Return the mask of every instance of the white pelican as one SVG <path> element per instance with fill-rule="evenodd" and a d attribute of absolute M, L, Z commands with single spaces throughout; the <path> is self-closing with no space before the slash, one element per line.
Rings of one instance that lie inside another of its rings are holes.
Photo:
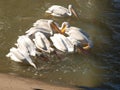
<path fill-rule="evenodd" d="M 27 36 L 25 35 L 20 36 L 18 37 L 16 46 L 20 49 L 21 49 L 22 52 L 27 53 L 27 52 L 30 53 L 31 56 L 35 56 L 36 54 L 36 48 L 34 44 L 31 39 Z"/>
<path fill-rule="evenodd" d="M 23 62 L 21 61 L 25 59 L 25 58 L 18 50 L 17 48 L 13 47 L 9 50 L 11 51 L 5 56 L 8 57 L 9 57 L 13 60 L 17 62 Z"/>
<path fill-rule="evenodd" d="M 42 33 L 46 35 L 44 36 L 49 36 L 53 35 L 54 31 L 55 32 L 63 33 L 64 31 L 63 27 L 64 29 L 65 25 L 62 25 L 61 29 L 62 27 L 63 30 L 60 30 L 58 24 L 52 20 L 45 19 L 41 19 L 39 20 L 38 20 L 34 23 L 32 28 L 31 28 L 27 31 L 26 32 L 28 36 L 29 36 L 36 33 L 37 32 L 42 32 Z"/>
<path fill-rule="evenodd" d="M 61 17 L 72 16 L 72 14 L 74 14 L 76 18 L 77 17 L 78 17 L 77 13 L 75 11 L 72 6 L 73 5 L 68 5 L 68 9 L 64 7 L 58 5 L 54 5 L 49 8 L 48 9 L 47 11 L 46 9 L 46 13 L 48 13 L 52 15 L 52 16 Z"/>
<path fill-rule="evenodd" d="M 49 25 L 52 24 L 53 20 L 41 19 L 39 20 L 38 20 L 32 25 L 34 26 L 25 32 L 25 34 L 26 32 L 28 36 L 29 36 L 36 33 L 37 32 L 41 32 L 45 34 L 46 35 L 52 35 L 53 33 L 53 28 Z"/>
<path fill-rule="evenodd" d="M 38 20 L 34 23 L 33 24 L 34 28 L 35 27 L 41 28 L 42 27 L 47 29 L 51 27 L 48 25 L 52 22 L 54 22 L 56 25 L 57 23 L 50 19 L 40 19 Z"/>
<path fill-rule="evenodd" d="M 33 40 L 37 48 L 41 50 L 42 51 L 50 53 L 54 51 L 55 50 L 51 47 L 51 43 L 50 42 L 43 33 L 39 32 L 38 32 L 36 33 L 35 34 L 35 38 Z"/>
<path fill-rule="evenodd" d="M 53 34 L 55 35 L 50 37 L 50 38 L 53 43 L 54 46 L 59 50 L 65 52 L 74 52 L 74 46 L 70 41 L 68 38 L 63 35 L 58 33 L 59 34 Z"/>
<path fill-rule="evenodd" d="M 74 27 L 70 26 L 72 27 L 67 28 L 65 32 L 67 34 L 68 34 L 69 41 L 70 39 L 72 43 L 73 41 L 73 44 L 77 45 L 81 45 L 81 48 L 82 46 L 84 50 L 86 50 L 90 49 L 93 45 L 92 41 L 90 40 L 89 35 L 81 30 L 80 28 Z"/>
<path fill-rule="evenodd" d="M 23 62 L 25 60 L 31 65 L 35 68 L 36 68 L 36 66 L 32 61 L 28 54 L 29 53 L 21 53 L 21 49 L 20 49 L 13 47 L 9 50 L 11 51 L 6 55 L 6 57 L 10 57 L 11 59 L 12 60 L 18 62 Z"/>

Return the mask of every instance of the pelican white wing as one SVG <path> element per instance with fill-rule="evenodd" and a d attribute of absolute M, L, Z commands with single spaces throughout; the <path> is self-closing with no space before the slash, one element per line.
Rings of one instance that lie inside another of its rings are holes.
<path fill-rule="evenodd" d="M 82 33 L 80 28 L 75 27 L 72 27 L 68 28 L 69 29 L 65 32 L 69 35 L 69 37 L 73 38 L 82 42 L 84 42 L 88 41 L 88 39 L 86 35 Z"/>
<path fill-rule="evenodd" d="M 77 28 L 77 27 L 69 27 L 69 28 L 67 28 L 66 32 L 64 32 L 69 35 L 69 38 L 72 40 L 73 43 L 76 45 L 80 45 L 83 46 L 83 48 L 86 48 L 86 49 L 88 48 L 88 49 L 91 48 L 93 46 L 92 41 L 90 40 L 89 35 L 81 30 L 80 28 Z M 86 47 L 88 47 L 86 48 Z"/>
<path fill-rule="evenodd" d="M 12 58 L 10 59 L 17 62 L 23 62 L 21 61 L 25 59 L 25 58 L 18 50 L 17 48 L 13 47 L 9 50 L 11 51 L 5 56 Z"/>
<path fill-rule="evenodd" d="M 46 9 L 46 13 L 48 13 L 52 15 L 52 16 L 61 17 L 71 16 L 73 14 L 76 16 L 74 17 L 78 17 L 77 13 L 75 11 L 72 6 L 73 5 L 68 5 L 68 9 L 62 6 L 58 5 L 53 5 L 49 8 L 48 9 L 47 11 Z"/>
<path fill-rule="evenodd" d="M 42 27 L 46 28 L 43 26 L 49 27 L 48 24 L 49 21 L 53 21 L 54 20 L 44 19 L 40 19 L 38 20 L 34 23 L 33 24 L 34 27 L 39 27 L 37 28 Z"/>
<path fill-rule="evenodd" d="M 30 58 L 28 53 L 23 53 L 21 49 L 20 48 L 16 48 L 12 47 L 10 50 L 10 51 L 6 56 L 11 58 L 11 60 L 18 62 L 23 62 L 23 60 L 27 60 L 27 62 L 35 68 L 36 68 L 36 65 L 32 62 L 31 58 Z"/>
<path fill-rule="evenodd" d="M 50 53 L 52 49 L 51 46 L 50 42 L 49 41 L 45 36 L 43 33 L 39 32 L 35 33 L 35 39 L 32 40 L 34 41 L 37 48 L 45 52 L 49 52 Z"/>
<path fill-rule="evenodd" d="M 35 56 L 36 54 L 36 48 L 34 44 L 31 40 L 32 39 L 28 38 L 28 36 L 22 35 L 24 36 L 19 36 L 18 41 L 17 39 L 17 44 L 18 48 L 19 48 L 24 51 L 21 52 L 29 52 L 31 54 L 29 55 Z"/>
<path fill-rule="evenodd" d="M 60 17 L 63 16 L 67 16 L 68 10 L 68 9 L 58 5 L 54 5 L 49 8 L 48 9 L 47 11 L 46 9 L 46 13 L 49 13 L 53 15 L 54 16 Z"/>
<path fill-rule="evenodd" d="M 59 50 L 65 52 L 73 52 L 74 51 L 74 47 L 71 42 L 70 42 L 68 38 L 61 34 L 54 34 L 54 36 L 50 37 L 51 41 L 52 41 L 54 46 Z"/>
<path fill-rule="evenodd" d="M 59 34 L 61 38 L 64 42 L 67 48 L 68 52 L 74 52 L 74 46 L 70 40 L 68 38 L 61 34 Z"/>

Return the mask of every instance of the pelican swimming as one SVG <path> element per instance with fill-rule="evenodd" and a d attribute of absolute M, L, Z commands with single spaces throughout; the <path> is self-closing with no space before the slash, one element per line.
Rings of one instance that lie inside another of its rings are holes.
<path fill-rule="evenodd" d="M 63 52 L 74 52 L 74 46 L 70 41 L 68 38 L 63 35 L 58 33 L 59 34 L 53 34 L 55 35 L 50 37 L 50 38 L 53 43 L 54 46 L 59 50 Z"/>
<path fill-rule="evenodd" d="M 30 53 L 31 56 L 35 56 L 36 54 L 36 48 L 34 44 L 31 39 L 27 36 L 25 35 L 21 35 L 23 36 L 19 36 L 17 40 L 17 43 L 15 45 L 19 48 L 20 48 L 22 52 L 27 53 L 27 52 Z"/>
<path fill-rule="evenodd" d="M 33 24 L 34 28 L 35 27 L 41 28 L 42 27 L 47 29 L 50 28 L 49 24 L 53 22 L 56 24 L 58 23 L 54 22 L 54 20 L 48 19 L 40 19 L 38 20 L 34 23 Z"/>
<path fill-rule="evenodd" d="M 36 33 L 35 34 L 35 38 L 33 40 L 37 48 L 41 50 L 42 51 L 50 53 L 54 51 L 55 50 L 51 47 L 51 43 L 50 42 L 43 33 L 39 32 L 38 32 Z"/>
<path fill-rule="evenodd" d="M 31 65 L 35 68 L 36 68 L 36 65 L 33 63 L 31 58 L 30 58 L 28 53 L 21 53 L 21 50 L 18 48 L 13 47 L 9 50 L 11 51 L 6 55 L 6 57 L 10 57 L 11 59 L 12 60 L 18 62 L 23 62 L 25 60 Z"/>
<path fill-rule="evenodd" d="M 63 26 L 59 29 L 59 27 L 57 23 L 52 20 L 44 19 L 39 19 L 41 20 L 37 20 L 33 25 L 33 27 L 26 31 L 26 34 L 29 36 L 35 34 L 36 32 L 40 32 L 44 34 L 46 34 L 44 35 L 48 37 L 52 35 L 53 35 L 54 32 L 64 33 L 64 31 L 65 25 L 61 25 Z M 62 28 L 64 30 L 59 30 Z"/>
<path fill-rule="evenodd" d="M 39 20 L 38 20 L 32 25 L 34 26 L 25 32 L 28 36 L 29 36 L 36 33 L 37 32 L 41 32 L 45 34 L 47 36 L 49 36 L 53 34 L 53 29 L 50 24 L 52 24 L 53 20 L 41 19 Z M 54 25 L 53 24 L 53 26 L 54 26 Z"/>
<path fill-rule="evenodd" d="M 24 59 L 26 58 L 19 52 L 17 48 L 13 47 L 9 50 L 11 51 L 5 56 L 12 58 L 11 59 L 17 62 L 22 62 L 23 58 Z"/>
<path fill-rule="evenodd" d="M 89 35 L 80 29 L 81 28 L 74 27 L 70 26 L 72 27 L 67 28 L 65 32 L 68 36 L 68 39 L 71 40 L 72 43 L 76 45 L 80 45 L 84 50 L 86 50 L 90 49 L 93 45 L 92 41 L 90 39 Z"/>
<path fill-rule="evenodd" d="M 76 18 L 77 17 L 78 17 L 77 13 L 75 11 L 72 6 L 73 5 L 68 5 L 68 9 L 62 6 L 56 5 L 54 5 L 49 8 L 48 9 L 47 11 L 46 9 L 46 13 L 48 13 L 52 15 L 52 16 L 61 17 L 72 16 L 72 14 L 74 14 Z"/>

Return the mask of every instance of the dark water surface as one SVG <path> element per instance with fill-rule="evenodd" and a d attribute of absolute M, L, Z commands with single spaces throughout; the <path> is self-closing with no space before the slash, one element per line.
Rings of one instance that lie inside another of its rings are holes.
<path fill-rule="evenodd" d="M 67 85 L 74 86 L 75 86 L 81 89 L 81 88 L 85 90 L 102 90 L 120 90 L 120 1 L 118 0 L 0 0 L 0 55 L 0 72 L 5 73 L 10 73 L 25 77 L 34 78 L 40 80 L 42 80 L 49 83 L 67 86 Z M 25 34 L 25 31 L 29 29 L 36 20 L 41 19 L 41 18 L 46 19 L 44 18 L 52 19 L 54 20 L 60 24 L 64 21 L 68 21 L 71 25 L 79 27 L 89 34 L 94 44 L 94 46 L 88 55 L 78 54 L 62 55 L 63 61 L 60 61 L 56 59 L 58 58 L 53 58 L 48 62 L 37 60 L 38 70 L 36 70 L 30 66 L 29 66 L 25 64 L 19 64 L 10 60 L 10 59 L 5 57 L 5 56 L 9 51 L 10 48 L 14 46 L 14 42 L 15 44 L 18 37 L 19 36 Z M 78 13 L 78 14 L 80 18 L 78 21 L 77 19 L 73 17 L 69 18 L 63 18 L 47 17 L 44 12 L 49 7 L 54 4 L 56 4 L 61 5 L 67 7 L 68 4 L 72 4 Z"/>

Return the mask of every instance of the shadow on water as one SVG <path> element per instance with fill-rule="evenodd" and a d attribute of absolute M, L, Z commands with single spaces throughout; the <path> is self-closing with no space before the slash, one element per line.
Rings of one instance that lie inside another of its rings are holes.
<path fill-rule="evenodd" d="M 0 55 L 0 72 L 14 74 L 19 75 L 25 77 L 33 78 L 54 84 L 66 86 L 70 85 L 76 87 L 81 90 L 120 90 L 120 68 L 119 70 L 120 62 L 120 38 L 120 20 L 119 22 L 120 16 L 120 4 L 119 0 L 33 0 L 29 0 L 29 2 L 24 0 L 11 0 L 9 1 L 1 0 L 0 3 L 0 52 L 2 52 Z M 88 55 L 80 54 L 77 53 L 73 54 L 67 54 L 61 55 L 62 59 L 61 61 L 57 59 L 59 58 L 53 57 L 49 57 L 50 61 L 47 62 L 35 58 L 38 69 L 36 70 L 30 66 L 26 64 L 22 64 L 11 61 L 7 58 L 5 56 L 9 51 L 10 48 L 14 46 L 14 44 L 16 41 L 18 36 L 25 34 L 25 31 L 29 29 L 36 20 L 41 19 L 39 18 L 44 18 L 53 19 L 60 24 L 64 21 L 68 21 L 72 26 L 76 26 L 81 28 L 90 35 L 92 42 L 93 40 L 94 46 L 91 50 Z M 45 10 L 50 6 L 54 4 L 58 4 L 67 7 L 69 3 L 73 4 L 74 7 L 78 13 L 79 17 L 79 20 L 73 17 L 69 18 L 63 18 L 47 17 L 44 13 Z"/>

